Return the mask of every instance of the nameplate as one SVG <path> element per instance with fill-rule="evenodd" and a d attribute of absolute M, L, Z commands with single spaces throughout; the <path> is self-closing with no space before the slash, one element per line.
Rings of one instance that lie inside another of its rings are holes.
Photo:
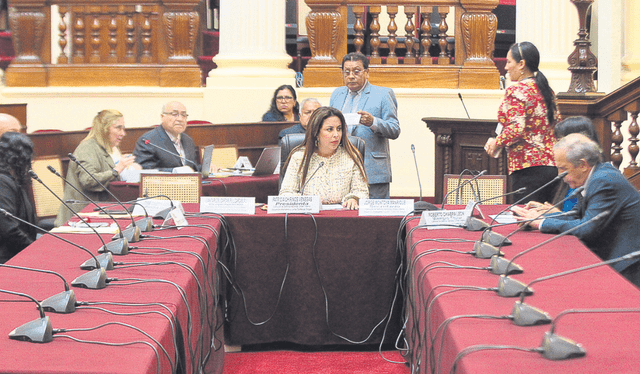
<path fill-rule="evenodd" d="M 134 206 L 133 215 L 144 215 L 145 209 L 149 216 L 154 216 L 160 212 L 171 207 L 172 202 L 174 207 L 180 209 L 184 214 L 184 209 L 180 201 L 175 201 L 170 202 L 168 199 L 162 198 L 154 199 L 138 200 L 136 205 Z"/>
<path fill-rule="evenodd" d="M 175 208 L 169 212 L 169 214 L 163 223 L 164 227 L 169 221 L 173 220 L 175 226 L 179 228 L 189 225 L 184 215 L 184 213 L 181 209 Z"/>
<path fill-rule="evenodd" d="M 423 212 L 419 223 L 421 226 L 425 226 L 429 229 L 445 229 L 459 227 L 463 227 L 466 225 L 467 217 L 469 216 L 467 208 L 463 210 L 441 210 L 425 211 Z"/>
<path fill-rule="evenodd" d="M 319 196 L 268 196 L 268 200 L 267 213 L 270 214 L 297 213 L 310 213 L 314 214 L 319 213 L 320 207 L 320 201 Z"/>
<path fill-rule="evenodd" d="M 404 216 L 413 211 L 414 205 L 413 199 L 359 199 L 359 216 Z"/>
<path fill-rule="evenodd" d="M 255 197 L 210 197 L 201 197 L 200 208 L 200 213 L 236 214 L 255 214 Z"/>

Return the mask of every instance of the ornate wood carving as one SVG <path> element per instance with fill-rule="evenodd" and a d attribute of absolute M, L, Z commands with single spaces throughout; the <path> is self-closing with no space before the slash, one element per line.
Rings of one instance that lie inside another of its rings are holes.
<path fill-rule="evenodd" d="M 307 25 L 312 53 L 312 58 L 303 73 L 305 86 L 311 87 L 341 84 L 337 71 L 342 58 L 346 52 L 347 29 L 346 24 L 348 6 L 352 6 L 355 15 L 354 32 L 354 44 L 357 51 L 363 51 L 362 46 L 369 45 L 370 79 L 381 85 L 397 87 L 413 87 L 417 85 L 436 88 L 474 88 L 495 89 L 499 88 L 499 73 L 491 59 L 497 26 L 496 18 L 491 12 L 498 4 L 498 0 L 427 0 L 393 1 L 371 0 L 357 2 L 353 0 L 304 0 L 311 10 L 307 19 Z M 404 48 L 398 42 L 396 19 L 398 6 L 403 6 L 408 19 L 404 26 L 406 33 Z M 442 17 L 438 29 L 438 38 L 431 41 L 431 27 L 429 19 L 436 6 Z M 416 36 L 421 41 L 414 55 L 414 40 L 410 37 L 416 30 L 412 20 L 419 7 L 422 20 Z M 438 60 L 439 66 L 431 66 L 430 46 L 436 41 L 442 50 Z M 383 4 L 389 14 L 389 25 L 385 29 L 386 35 L 381 35 L 380 14 Z M 338 22 L 320 22 L 322 15 L 341 13 L 342 19 Z M 365 7 L 368 11 L 367 27 L 361 15 Z M 447 36 L 450 28 L 456 30 L 454 38 Z M 466 45 L 461 38 L 466 33 L 468 41 Z M 455 56 L 452 55 L 453 38 L 455 40 Z M 461 23 L 462 15 L 467 15 L 466 23 Z M 445 18 L 451 8 L 453 17 Z M 320 49 L 323 39 L 328 44 Z M 387 40 L 383 45 L 380 40 Z"/>
<path fill-rule="evenodd" d="M 389 51 L 387 59 L 387 64 L 398 64 L 398 58 L 396 54 L 397 38 L 396 33 L 398 29 L 395 19 L 398 11 L 398 6 L 387 6 L 387 12 L 390 20 L 387 29 L 389 33 L 387 44 L 388 44 Z"/>
<path fill-rule="evenodd" d="M 586 22 L 587 12 L 594 0 L 571 0 L 578 10 L 579 20 L 579 25 L 578 39 L 574 40 L 575 50 L 568 58 L 569 66 L 572 75 L 568 93 L 577 94 L 596 92 L 594 83 L 593 74 L 597 69 L 597 59 L 590 49 L 591 43 L 588 39 L 588 34 L 586 30 Z"/>
<path fill-rule="evenodd" d="M 338 46 L 338 37 L 340 29 L 341 19 L 341 14 L 336 10 L 312 11 L 307 15 L 306 24 L 312 57 L 308 64 L 334 64 L 339 62 L 336 57 Z M 346 26 L 344 32 L 346 35 Z"/>
<path fill-rule="evenodd" d="M 422 65 L 432 65 L 432 60 L 429 51 L 432 43 L 431 40 L 431 25 L 430 20 L 433 9 L 432 7 L 422 7 L 421 10 L 422 21 L 421 28 L 421 45 L 423 50 L 420 61 Z"/>
<path fill-rule="evenodd" d="M 163 16 L 163 22 L 168 42 L 168 49 L 169 53 L 168 60 L 172 63 L 195 63 L 195 59 L 193 55 L 195 44 L 199 30 L 199 17 L 198 13 L 194 11 L 188 12 L 183 12 L 173 11 L 171 12 L 165 12 Z"/>
<path fill-rule="evenodd" d="M 45 30 L 47 19 L 43 12 L 33 9 L 22 11 L 17 8 L 15 12 L 10 12 L 10 24 L 12 30 L 20 29 L 24 29 L 24 32 L 12 35 L 14 48 L 16 55 L 11 64 L 24 64 L 43 63 L 41 57 L 43 52 L 42 49 L 43 38 L 45 34 Z"/>
<path fill-rule="evenodd" d="M 491 58 L 493 53 L 497 28 L 497 17 L 492 13 L 487 12 L 483 13 L 467 13 L 463 14 L 461 20 L 463 33 L 462 36 L 467 56 L 464 62 L 465 67 L 470 65 L 480 66 L 493 65 Z"/>
<path fill-rule="evenodd" d="M 405 6 L 404 11 L 407 19 L 407 23 L 405 25 L 405 33 L 406 31 L 405 40 L 405 44 L 407 52 L 405 56 L 404 63 L 407 64 L 416 64 L 416 59 L 414 56 L 414 42 L 415 32 L 416 28 L 413 22 L 413 17 L 417 11 L 417 7 L 413 6 Z"/>
<path fill-rule="evenodd" d="M 94 0 L 13 0 L 11 18 L 16 57 L 7 70 L 5 77 L 8 86 L 93 86 L 104 85 L 185 86 L 196 87 L 201 85 L 201 73 L 195 56 L 200 24 L 198 11 L 202 0 L 152 0 L 143 4 L 129 0 L 111 0 L 107 2 Z M 51 64 L 49 39 L 51 31 L 49 12 L 51 5 L 58 5 L 61 17 L 58 42 L 61 48 L 56 64 Z"/>
<path fill-rule="evenodd" d="M 638 134 L 640 134 L 640 127 L 638 124 L 638 114 L 640 111 L 640 99 L 625 106 L 624 110 L 630 113 L 631 118 L 631 122 L 628 130 L 631 136 L 629 140 L 631 144 L 627 147 L 631 157 L 630 165 L 624 169 L 624 174 L 628 176 L 632 175 L 640 171 L 636 158 L 638 154 L 640 149 L 638 145 Z"/>

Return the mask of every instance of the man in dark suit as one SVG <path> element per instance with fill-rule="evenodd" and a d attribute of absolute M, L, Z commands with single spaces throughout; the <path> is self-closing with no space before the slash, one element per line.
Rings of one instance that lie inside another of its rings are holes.
<path fill-rule="evenodd" d="M 172 171 L 173 168 L 187 166 L 198 171 L 200 167 L 197 163 L 197 150 L 194 142 L 191 137 L 184 133 L 187 127 L 187 116 L 186 108 L 182 103 L 175 101 L 171 101 L 163 106 L 161 117 L 161 125 L 146 133 L 137 140 L 133 154 L 136 158 L 136 162 L 141 165 L 144 169 L 158 169 L 161 171 Z"/>
<path fill-rule="evenodd" d="M 304 134 L 306 131 L 307 125 L 311 115 L 315 110 L 321 106 L 320 102 L 314 98 L 305 98 L 301 103 L 299 113 L 300 123 L 290 127 L 283 129 L 279 134 L 279 139 L 280 139 L 289 134 L 294 134 L 299 133 Z"/>
<path fill-rule="evenodd" d="M 392 178 L 389 145 L 389 139 L 396 139 L 400 133 L 399 122 L 397 116 L 397 101 L 392 89 L 371 85 L 368 81 L 368 58 L 360 53 L 349 53 L 342 60 L 342 70 L 345 86 L 335 89 L 330 98 L 330 106 L 340 110 L 345 114 L 350 113 L 356 113 L 360 115 L 359 123 L 354 126 L 349 126 L 349 135 L 353 135 L 365 140 L 365 151 L 364 160 L 369 186 L 370 198 L 389 198 L 389 188 Z"/>
<path fill-rule="evenodd" d="M 640 193 L 626 179 L 622 174 L 609 163 L 602 163 L 600 149 L 597 144 L 582 134 L 570 134 L 559 141 L 554 148 L 554 159 L 560 173 L 567 171 L 564 181 L 572 188 L 584 186 L 583 195 L 578 197 L 578 202 L 572 211 L 572 215 L 561 217 L 548 216 L 543 219 L 532 222 L 530 226 L 546 233 L 560 233 L 575 227 L 604 211 L 610 212 L 603 219 L 589 223 L 573 232 L 582 242 L 604 260 L 615 259 L 640 249 Z M 634 259 L 617 262 L 611 266 L 640 288 L 640 260 Z M 535 218 L 537 213 L 533 211 L 516 210 L 516 213 Z"/>

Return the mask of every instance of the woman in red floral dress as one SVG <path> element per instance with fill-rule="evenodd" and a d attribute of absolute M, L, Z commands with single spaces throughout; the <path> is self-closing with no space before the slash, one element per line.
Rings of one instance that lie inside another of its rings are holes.
<path fill-rule="evenodd" d="M 512 45 L 507 55 L 506 69 L 510 79 L 514 84 L 507 88 L 505 96 L 499 108 L 498 119 L 502 129 L 496 138 L 490 138 L 485 147 L 488 154 L 497 157 L 502 147 L 507 151 L 508 165 L 512 191 L 526 186 L 527 192 L 513 197 L 515 202 L 556 177 L 558 173 L 553 160 L 553 147 L 555 143 L 553 128 L 559 117 L 554 94 L 546 78 L 538 69 L 540 57 L 537 49 L 531 42 L 523 42 Z M 551 185 L 530 197 L 524 202 L 532 200 L 541 202 L 552 201 L 556 185 Z"/>

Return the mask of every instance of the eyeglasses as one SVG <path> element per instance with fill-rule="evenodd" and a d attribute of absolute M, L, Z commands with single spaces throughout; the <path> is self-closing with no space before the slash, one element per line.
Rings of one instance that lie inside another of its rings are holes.
<path fill-rule="evenodd" d="M 356 69 L 352 71 L 348 70 L 344 70 L 343 73 L 344 77 L 347 77 L 353 73 L 353 75 L 357 77 L 363 74 L 364 70 Z"/>
<path fill-rule="evenodd" d="M 276 99 L 278 101 L 289 101 L 293 100 L 293 97 L 291 96 L 277 96 Z"/>
<path fill-rule="evenodd" d="M 185 112 L 179 112 L 176 111 L 172 112 L 163 112 L 164 115 L 169 115 L 175 118 L 176 118 L 179 116 L 181 116 L 186 119 L 189 115 Z"/>

